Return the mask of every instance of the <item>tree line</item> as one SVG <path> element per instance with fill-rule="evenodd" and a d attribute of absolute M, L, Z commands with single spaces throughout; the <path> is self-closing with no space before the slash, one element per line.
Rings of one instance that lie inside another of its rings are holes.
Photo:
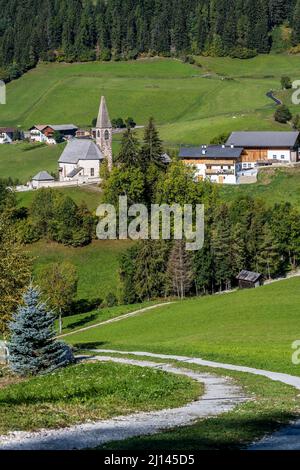
<path fill-rule="evenodd" d="M 160 297 L 210 294 L 229 289 L 237 284 L 236 276 L 244 269 L 262 273 L 266 279 L 277 277 L 297 268 L 300 262 L 300 211 L 288 203 L 280 203 L 271 207 L 264 201 L 253 197 L 240 195 L 229 203 L 221 196 L 218 185 L 206 181 L 200 182 L 195 180 L 194 169 L 184 164 L 174 156 L 169 165 L 162 164 L 161 159 L 164 150 L 153 120 L 149 121 L 142 143 L 138 141 L 134 134 L 130 129 L 124 134 L 122 144 L 112 173 L 106 178 L 104 188 L 104 201 L 118 207 L 118 197 L 126 195 L 130 204 L 143 202 L 149 209 L 152 204 L 185 205 L 205 204 L 205 241 L 202 249 L 194 252 L 187 252 L 185 248 L 185 240 L 141 240 L 124 253 L 120 261 L 120 277 L 123 288 L 121 302 L 133 303 Z"/>
<path fill-rule="evenodd" d="M 186 54 L 231 55 L 235 57 L 250 57 L 258 53 L 268 53 L 272 45 L 272 30 L 284 23 L 292 29 L 292 45 L 298 45 L 300 41 L 300 0 L 114 0 L 85 0 L 40 0 L 38 4 L 33 0 L 0 0 L 0 76 L 7 81 L 17 77 L 40 61 L 58 61 L 123 60 L 134 59 L 142 55 L 180 56 Z"/>

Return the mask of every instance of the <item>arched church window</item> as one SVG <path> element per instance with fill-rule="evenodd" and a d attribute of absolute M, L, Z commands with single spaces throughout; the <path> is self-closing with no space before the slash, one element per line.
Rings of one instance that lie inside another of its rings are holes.
<path fill-rule="evenodd" d="M 100 135 L 100 131 L 99 129 L 97 133 L 99 138 L 100 138 L 101 134 Z"/>
<path fill-rule="evenodd" d="M 110 136 L 108 129 L 107 131 L 106 129 L 105 134 L 105 140 L 109 140 Z"/>

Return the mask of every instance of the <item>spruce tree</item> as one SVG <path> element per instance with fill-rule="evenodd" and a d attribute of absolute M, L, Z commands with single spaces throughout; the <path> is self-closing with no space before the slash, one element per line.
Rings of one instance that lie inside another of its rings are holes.
<path fill-rule="evenodd" d="M 155 125 L 154 119 L 151 117 L 145 129 L 144 136 L 144 142 L 141 151 L 142 159 L 145 170 L 151 163 L 153 163 L 160 168 L 164 167 L 162 160 L 163 149 L 162 142 L 160 139 L 158 131 Z"/>
<path fill-rule="evenodd" d="M 24 295 L 23 300 L 23 304 L 19 306 L 10 323 L 10 339 L 8 345 L 10 356 L 10 366 L 13 372 L 21 376 L 31 376 L 41 374 L 49 373 L 61 367 L 65 367 L 74 361 L 72 353 L 70 349 L 65 343 L 55 340 L 54 319 L 52 312 L 48 309 L 47 304 L 41 301 L 41 294 L 38 288 L 30 286 Z"/>
<path fill-rule="evenodd" d="M 121 148 L 117 157 L 116 162 L 125 164 L 128 167 L 132 166 L 135 167 L 141 167 L 141 159 L 140 154 L 139 143 L 131 129 L 127 128 L 123 135 L 122 139 Z"/>

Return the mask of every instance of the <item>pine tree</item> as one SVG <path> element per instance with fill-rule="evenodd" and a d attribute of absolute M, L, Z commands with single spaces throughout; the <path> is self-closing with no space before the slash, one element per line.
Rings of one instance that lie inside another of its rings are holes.
<path fill-rule="evenodd" d="M 127 128 L 123 135 L 122 139 L 121 148 L 117 157 L 116 162 L 125 164 L 128 167 L 132 166 L 135 167 L 141 167 L 141 159 L 140 154 L 139 143 L 131 129 Z"/>
<path fill-rule="evenodd" d="M 13 372 L 21 376 L 30 376 L 40 374 L 50 373 L 56 369 L 66 366 L 74 360 L 70 348 L 64 343 L 55 340 L 54 323 L 54 318 L 51 312 L 49 312 L 47 305 L 41 301 L 41 294 L 38 288 L 30 286 L 24 295 L 23 300 L 23 305 L 20 305 L 9 326 L 11 335 L 9 340 L 8 347 L 10 354 L 10 366 Z"/>
<path fill-rule="evenodd" d="M 297 0 L 297 1 L 294 12 L 293 19 L 292 23 L 293 27 L 292 39 L 293 45 L 298 45 L 300 42 L 300 0 Z"/>
<path fill-rule="evenodd" d="M 160 168 L 164 167 L 162 160 L 163 149 L 162 142 L 160 139 L 159 134 L 156 128 L 153 117 L 151 117 L 145 129 L 144 136 L 144 142 L 141 151 L 141 153 L 143 164 L 146 170 L 150 163 L 153 163 Z"/>

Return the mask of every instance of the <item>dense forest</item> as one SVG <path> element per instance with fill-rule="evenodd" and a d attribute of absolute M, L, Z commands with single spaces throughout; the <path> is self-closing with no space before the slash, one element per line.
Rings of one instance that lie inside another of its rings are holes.
<path fill-rule="evenodd" d="M 290 34 L 290 45 L 294 46 L 300 44 L 300 0 L 98 0 L 10 0 L 0 0 L 0 65 L 2 78 L 9 79 L 15 78 L 26 70 L 36 65 L 39 60 L 48 61 L 73 61 L 133 59 L 143 54 L 177 56 L 186 54 L 231 55 L 235 57 L 250 57 L 258 53 L 268 53 L 272 46 L 273 33 L 279 25 L 285 25 Z"/>

